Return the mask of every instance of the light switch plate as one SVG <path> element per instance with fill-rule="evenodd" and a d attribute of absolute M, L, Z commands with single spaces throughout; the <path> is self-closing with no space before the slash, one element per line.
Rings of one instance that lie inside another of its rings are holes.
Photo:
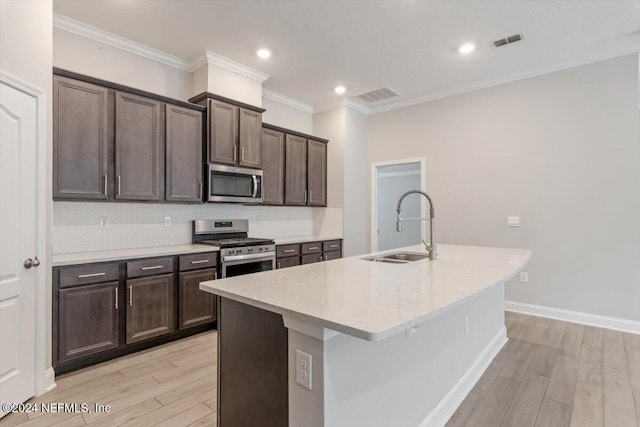
<path fill-rule="evenodd" d="M 508 224 L 506 224 L 510 227 L 519 227 L 519 217 L 515 216 L 509 216 L 508 219 Z"/>
<path fill-rule="evenodd" d="M 109 220 L 108 216 L 99 216 L 99 229 L 107 229 L 109 224 Z"/>
<path fill-rule="evenodd" d="M 170 216 L 166 216 L 165 218 L 164 216 L 164 227 L 171 227 L 172 223 L 172 218 Z"/>

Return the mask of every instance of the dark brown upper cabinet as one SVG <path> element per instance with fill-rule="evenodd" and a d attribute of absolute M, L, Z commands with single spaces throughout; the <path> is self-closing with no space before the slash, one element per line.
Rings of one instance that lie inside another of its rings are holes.
<path fill-rule="evenodd" d="M 307 199 L 307 140 L 299 136 L 287 134 L 285 137 L 285 205 L 302 206 L 306 205 Z"/>
<path fill-rule="evenodd" d="M 116 189 L 115 198 L 119 200 L 146 200 L 157 201 L 161 200 L 164 185 L 161 179 L 163 168 L 163 145 L 162 102 L 122 92 L 116 92 L 116 118 L 115 161 Z"/>
<path fill-rule="evenodd" d="M 263 152 L 262 156 L 263 178 L 263 204 L 268 205 L 284 205 L 284 187 L 285 165 L 285 134 L 282 132 L 265 128 L 262 131 L 262 144 Z"/>
<path fill-rule="evenodd" d="M 326 206 L 327 202 L 327 190 L 326 186 L 327 176 L 327 144 L 319 141 L 312 140 L 308 140 L 307 151 L 307 186 L 308 190 L 307 205 L 312 206 Z"/>
<path fill-rule="evenodd" d="M 165 201 L 182 202 L 201 202 L 203 195 L 203 185 L 202 176 L 203 172 L 202 161 L 202 139 L 203 135 L 202 120 L 203 116 L 201 112 L 173 105 L 166 104 L 166 137 Z"/>
<path fill-rule="evenodd" d="M 210 93 L 204 92 L 190 99 L 189 101 L 207 107 L 208 132 L 207 155 L 208 162 L 260 169 L 262 165 L 262 114 L 264 109 Z"/>
<path fill-rule="evenodd" d="M 225 102 L 210 99 L 208 104 L 209 118 L 209 162 L 219 163 L 233 165 L 237 164 L 238 149 L 237 145 L 238 137 L 238 107 Z"/>
<path fill-rule="evenodd" d="M 262 113 L 243 108 L 239 108 L 239 158 L 238 162 L 239 166 L 253 168 L 262 168 Z"/>
<path fill-rule="evenodd" d="M 110 114 L 112 99 L 108 88 L 59 76 L 54 76 L 53 83 L 54 103 L 53 144 L 53 197 L 61 199 L 76 199 L 107 200 L 109 196 L 111 176 L 109 167 L 110 161 L 109 157 L 111 138 Z"/>
<path fill-rule="evenodd" d="M 202 144 L 204 136 L 202 123 L 204 107 L 64 70 L 53 68 L 54 102 L 53 196 L 55 200 L 100 200 L 194 202 L 202 202 Z M 165 161 L 165 138 L 168 145 Z"/>

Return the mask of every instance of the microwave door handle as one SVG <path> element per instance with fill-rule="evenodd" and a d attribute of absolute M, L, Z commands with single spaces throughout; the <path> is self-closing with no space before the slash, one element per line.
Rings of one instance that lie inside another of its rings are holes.
<path fill-rule="evenodd" d="M 257 177 L 256 175 L 252 175 L 253 185 L 253 189 L 252 198 L 256 198 L 258 189 L 258 182 Z"/>

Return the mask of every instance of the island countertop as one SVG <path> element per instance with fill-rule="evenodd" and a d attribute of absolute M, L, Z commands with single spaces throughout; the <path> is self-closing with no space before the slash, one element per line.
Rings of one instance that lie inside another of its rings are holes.
<path fill-rule="evenodd" d="M 528 263 L 531 250 L 439 244 L 437 261 L 425 259 L 404 264 L 380 263 L 363 260 L 364 257 L 404 250 L 424 253 L 424 247 L 417 246 L 289 268 L 202 282 L 200 289 L 217 295 L 333 330 L 368 340 L 377 341 L 416 326 L 444 312 L 454 308 L 477 295 L 512 277 Z"/>

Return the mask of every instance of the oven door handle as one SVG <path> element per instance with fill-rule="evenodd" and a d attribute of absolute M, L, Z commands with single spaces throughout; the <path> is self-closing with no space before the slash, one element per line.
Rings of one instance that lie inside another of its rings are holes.
<path fill-rule="evenodd" d="M 258 182 L 257 177 L 256 175 L 252 175 L 253 187 L 252 198 L 256 198 L 258 190 Z"/>
<path fill-rule="evenodd" d="M 262 253 L 252 254 L 234 255 L 222 256 L 222 262 L 226 263 L 249 260 L 254 262 L 265 261 L 271 260 L 275 258 L 275 252 L 264 252 Z"/>

